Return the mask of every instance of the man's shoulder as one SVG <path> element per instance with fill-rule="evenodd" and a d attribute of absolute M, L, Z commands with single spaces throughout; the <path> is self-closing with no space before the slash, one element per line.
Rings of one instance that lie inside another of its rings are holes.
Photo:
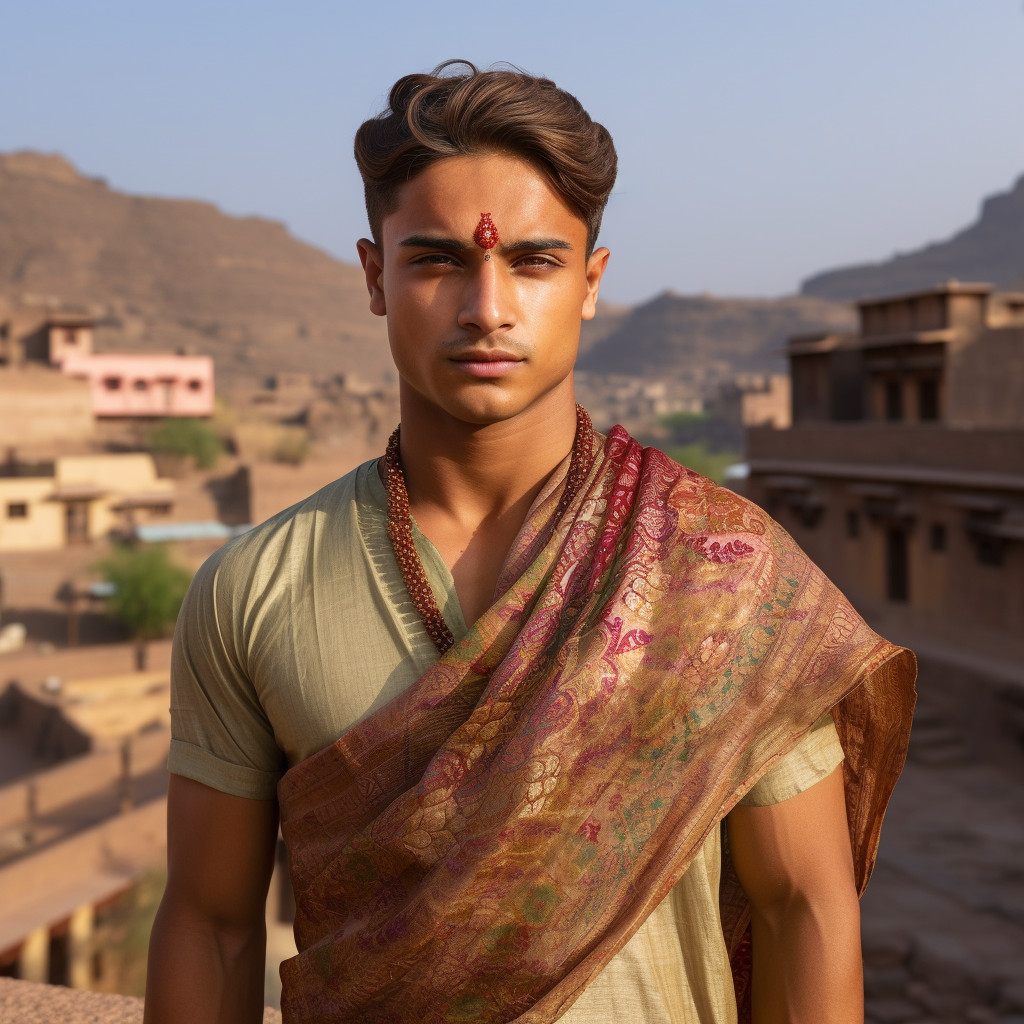
<path fill-rule="evenodd" d="M 303 556 L 326 529 L 336 533 L 343 532 L 354 519 L 360 497 L 366 498 L 368 475 L 375 472 L 375 459 L 358 466 L 287 508 L 280 511 L 221 547 L 208 558 L 197 574 L 197 579 L 212 582 L 215 578 L 220 585 L 252 580 L 283 569 L 294 558 Z"/>
<path fill-rule="evenodd" d="M 661 494 L 661 500 L 673 508 L 678 517 L 679 528 L 685 533 L 743 533 L 760 534 L 782 530 L 779 524 L 761 507 L 745 496 L 689 467 L 656 448 L 646 448 L 644 452 L 648 463 L 649 480 L 655 481 L 653 491 Z"/>

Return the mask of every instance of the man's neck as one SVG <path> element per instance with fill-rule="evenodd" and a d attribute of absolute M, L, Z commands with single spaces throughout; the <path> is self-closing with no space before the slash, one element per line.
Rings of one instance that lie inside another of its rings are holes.
<path fill-rule="evenodd" d="M 471 531 L 490 520 L 504 517 L 514 509 L 522 507 L 520 522 L 548 476 L 570 452 L 576 429 L 576 411 L 571 379 L 557 392 L 552 392 L 515 417 L 482 426 L 461 422 L 411 396 L 403 395 L 401 449 L 402 462 L 411 505 L 417 518 L 441 518 Z"/>

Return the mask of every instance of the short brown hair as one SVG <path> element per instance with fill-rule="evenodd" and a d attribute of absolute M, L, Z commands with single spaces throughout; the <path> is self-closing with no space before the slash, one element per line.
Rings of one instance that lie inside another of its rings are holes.
<path fill-rule="evenodd" d="M 355 156 L 364 184 L 367 211 L 373 239 L 380 245 L 382 221 L 397 207 L 399 188 L 435 161 L 452 156 L 499 152 L 524 158 L 544 174 L 564 203 L 587 224 L 588 254 L 594 250 L 604 208 L 616 177 L 617 159 L 611 136 L 603 126 L 593 121 L 576 98 L 547 79 L 533 76 L 514 68 L 479 71 L 473 64 L 462 60 L 442 63 L 432 73 L 404 75 L 391 89 L 387 109 L 361 125 L 355 136 Z M 462 74 L 443 73 L 453 65 L 467 69 Z"/>

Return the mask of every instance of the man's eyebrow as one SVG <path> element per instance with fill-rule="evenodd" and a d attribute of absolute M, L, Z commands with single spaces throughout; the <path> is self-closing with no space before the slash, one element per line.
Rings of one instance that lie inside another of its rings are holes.
<path fill-rule="evenodd" d="M 564 239 L 553 238 L 541 239 L 527 239 L 519 240 L 508 243 L 500 243 L 499 248 L 504 252 L 539 252 L 547 250 L 573 250 L 573 245 Z"/>
<path fill-rule="evenodd" d="M 432 248 L 455 253 L 462 253 L 468 251 L 469 246 L 465 243 L 453 238 L 425 235 L 413 235 L 402 240 L 399 244 L 402 247 L 425 248 Z"/>

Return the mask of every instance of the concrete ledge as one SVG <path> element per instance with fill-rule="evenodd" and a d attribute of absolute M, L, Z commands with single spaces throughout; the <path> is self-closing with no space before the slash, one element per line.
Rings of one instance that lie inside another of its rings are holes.
<path fill-rule="evenodd" d="M 68 988 L 0 978 L 0 1020 L 28 1024 L 141 1024 L 143 1017 L 143 1003 L 141 999 L 73 990 Z M 281 1018 L 279 1011 L 267 1008 L 263 1017 L 264 1024 L 280 1024 Z"/>

